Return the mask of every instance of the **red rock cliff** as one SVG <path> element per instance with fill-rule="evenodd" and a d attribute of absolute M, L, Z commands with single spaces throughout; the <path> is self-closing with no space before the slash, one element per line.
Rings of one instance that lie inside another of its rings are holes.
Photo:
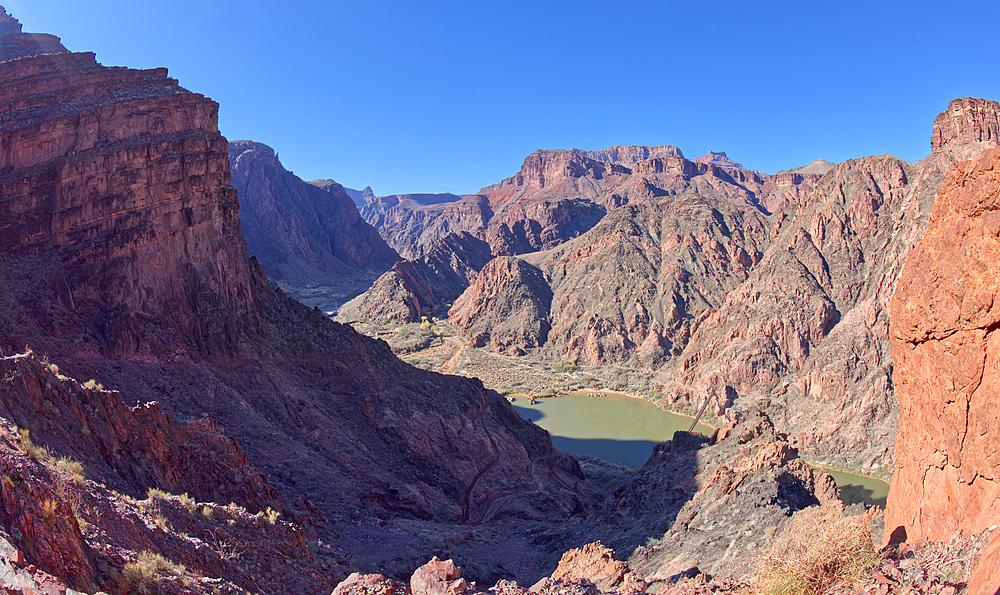
<path fill-rule="evenodd" d="M 895 445 L 898 463 L 889 496 L 886 523 L 887 537 L 899 527 L 904 527 L 908 540 L 947 540 L 960 528 L 967 533 L 979 532 L 997 523 L 1000 489 L 1000 335 L 1000 219 L 1000 150 L 992 149 L 973 161 L 960 162 L 948 175 L 935 200 L 929 227 L 907 261 L 892 302 L 890 336 L 895 368 L 893 377 L 900 406 L 900 423 Z"/>
<path fill-rule="evenodd" d="M 237 192 L 231 187 L 227 143 L 217 128 L 218 104 L 204 97 L 184 90 L 163 69 L 135 70 L 100 66 L 92 53 L 61 53 L 0 62 L 0 251 L 12 256 L 56 257 L 64 291 L 60 301 L 77 315 L 89 318 L 104 352 L 112 356 L 148 358 L 232 355 L 242 328 L 255 322 L 251 309 L 253 281 L 239 224 Z M 218 317 L 213 314 L 225 310 L 234 316 Z"/>

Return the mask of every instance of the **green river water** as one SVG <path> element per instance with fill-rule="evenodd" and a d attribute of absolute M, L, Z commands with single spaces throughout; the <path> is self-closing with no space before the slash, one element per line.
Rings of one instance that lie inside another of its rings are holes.
<path fill-rule="evenodd" d="M 551 433 L 555 447 L 566 452 L 592 456 L 638 469 L 645 463 L 657 443 L 671 439 L 675 431 L 689 429 L 692 418 L 663 411 L 647 401 L 622 394 L 606 392 L 604 397 L 590 397 L 580 394 L 538 400 L 537 404 L 531 405 L 525 397 L 516 397 L 514 408 L 526 419 L 530 419 Z M 841 497 L 847 504 L 862 502 L 868 505 L 877 504 L 884 508 L 888 487 L 887 483 L 866 477 L 828 470 L 841 489 Z M 700 423 L 695 430 L 710 436 L 715 429 Z"/>

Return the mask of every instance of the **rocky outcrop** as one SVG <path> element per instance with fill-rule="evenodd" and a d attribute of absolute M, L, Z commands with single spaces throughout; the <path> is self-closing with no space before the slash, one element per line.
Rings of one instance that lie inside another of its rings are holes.
<path fill-rule="evenodd" d="M 709 151 L 706 155 L 693 159 L 693 163 L 699 163 L 709 165 L 713 165 L 722 169 L 729 170 L 745 170 L 746 168 L 741 164 L 730 159 L 724 151 L 720 152 Z M 754 173 L 761 175 L 767 175 L 754 169 Z"/>
<path fill-rule="evenodd" d="M 229 142 L 229 159 L 232 170 L 232 185 L 238 190 L 240 201 L 240 219 L 249 254 L 258 258 L 266 275 L 291 293 L 309 284 L 337 285 L 356 270 L 368 270 L 380 275 L 400 259 L 372 227 L 363 220 L 342 186 L 333 182 L 319 186 L 305 183 L 283 167 L 273 149 L 263 144 L 250 141 Z"/>
<path fill-rule="evenodd" d="M 481 235 L 493 217 L 493 212 L 485 196 L 471 195 L 460 200 L 435 203 L 426 205 L 411 199 L 402 200 L 394 196 L 378 198 L 367 202 L 360 210 L 362 217 L 376 228 L 389 245 L 405 258 L 413 260 L 422 257 L 433 244 L 449 234 L 466 232 Z"/>
<path fill-rule="evenodd" d="M 784 528 L 797 512 L 815 506 L 840 506 L 832 478 L 804 464 L 788 436 L 777 431 L 767 416 L 754 411 L 738 422 L 734 421 L 720 429 L 715 444 L 701 436 L 677 431 L 673 440 L 658 445 L 646 465 L 613 493 L 613 499 L 594 514 L 602 526 L 608 527 L 602 541 L 621 551 L 630 543 L 640 543 L 628 559 L 628 567 L 651 580 L 677 581 L 680 577 L 704 573 L 717 579 L 740 578 L 752 572 L 771 544 L 769 537 Z"/>
<path fill-rule="evenodd" d="M 552 294 L 544 276 L 537 268 L 515 257 L 504 256 L 491 260 L 482 270 L 473 283 L 455 302 L 449 313 L 449 317 L 469 338 L 470 345 L 477 347 L 490 346 L 495 351 L 512 355 L 523 355 L 527 350 L 541 346 L 546 340 L 550 328 L 549 311 L 552 301 Z"/>
<path fill-rule="evenodd" d="M 442 305 L 453 301 L 461 295 L 476 277 L 478 273 L 493 257 L 487 244 L 467 232 L 457 234 L 450 234 L 435 243 L 427 254 L 416 260 L 399 262 L 377 280 L 368 291 L 347 303 L 338 312 L 338 320 L 349 322 L 361 320 L 386 320 L 400 322 L 419 322 L 422 316 L 430 315 Z"/>
<path fill-rule="evenodd" d="M 1000 378 L 996 375 L 997 326 L 1000 321 L 998 294 L 1000 243 L 997 238 L 1000 215 L 1000 182 L 995 174 L 1000 163 L 1000 150 L 993 149 L 973 161 L 961 162 L 949 173 L 936 198 L 929 226 L 916 249 L 910 254 L 892 302 L 890 335 L 895 369 L 893 377 L 900 408 L 900 422 L 895 446 L 898 463 L 891 487 L 886 518 L 886 536 L 902 527 L 908 540 L 948 540 L 958 529 L 975 534 L 997 523 L 996 507 L 1000 502 L 1000 434 L 997 429 Z"/>
<path fill-rule="evenodd" d="M 604 546 L 599 542 L 594 542 L 579 548 L 568 551 L 562 556 L 556 569 L 549 578 L 553 580 L 587 580 L 594 584 L 601 592 L 609 592 L 623 585 L 630 572 L 628 564 L 618 559 L 615 551 Z M 634 582 L 638 582 L 634 576 L 628 578 Z"/>
<path fill-rule="evenodd" d="M 233 439 L 225 436 L 216 422 L 209 418 L 192 420 L 175 427 L 157 402 L 141 403 L 131 408 L 126 406 L 119 392 L 105 390 L 92 381 L 85 385 L 60 373 L 55 364 L 43 365 L 32 352 L 0 358 L 0 372 L 8 381 L 0 385 L 0 412 L 27 432 L 31 439 L 57 452 L 69 453 L 86 467 L 89 477 L 132 497 L 144 497 L 149 488 L 162 489 L 172 493 L 188 493 L 201 501 L 235 502 L 257 511 L 269 507 L 285 511 L 284 498 L 260 475 Z"/>
<path fill-rule="evenodd" d="M 470 589 L 468 584 L 462 577 L 461 569 L 456 566 L 452 560 L 441 561 L 435 556 L 431 561 L 417 569 L 410 578 L 410 592 L 414 595 L 461 595 Z"/>
<path fill-rule="evenodd" d="M 1000 147 L 1000 104 L 989 100 L 968 97 L 953 100 L 947 109 L 935 119 L 931 142 L 932 152 L 944 154 L 957 161 L 973 159 L 986 149 Z"/>
<path fill-rule="evenodd" d="M 368 202 L 376 198 L 371 186 L 367 186 L 364 190 L 360 190 L 344 187 L 345 191 L 355 204 L 356 206 L 360 207 L 364 205 Z M 318 187 L 325 189 L 337 183 L 332 180 L 326 179 L 309 182 L 309 183 Z"/>
<path fill-rule="evenodd" d="M 629 168 L 612 163 L 606 163 L 569 151 L 560 150 L 552 151 L 539 150 L 527 157 L 516 175 L 497 184 L 483 188 L 479 193 L 488 196 L 491 206 L 497 212 L 518 199 L 529 198 L 544 189 L 549 189 L 551 196 L 554 188 L 559 196 L 570 198 L 581 198 L 592 200 L 600 195 L 601 188 L 616 177 L 631 173 Z"/>
<path fill-rule="evenodd" d="M 119 395 L 65 376 L 30 353 L 0 358 L 4 381 L 0 386 L 0 471 L 5 479 L 0 487 L 0 559 L 0 586 L 24 593 L 67 593 L 107 591 L 112 593 L 163 592 L 211 593 L 223 589 L 251 589 L 262 593 L 327 592 L 332 588 L 326 574 L 339 571 L 310 554 L 302 527 L 289 521 L 283 498 L 268 485 L 233 442 L 208 418 L 174 427 L 155 403 L 126 408 Z M 182 496 L 172 496 L 164 490 L 190 490 Z M 228 506 L 212 503 L 206 499 L 233 503 Z"/>
<path fill-rule="evenodd" d="M 53 35 L 38 33 L 22 33 L 22 26 L 15 18 L 8 14 L 4 8 L 0 5 L 0 62 L 41 54 L 66 53 L 67 49 L 60 43 L 60 39 Z"/>
<path fill-rule="evenodd" d="M 671 157 L 684 158 L 683 154 L 679 148 L 670 145 L 654 146 L 632 145 L 628 146 L 613 146 L 602 150 L 586 151 L 571 148 L 571 152 L 594 160 L 621 165 L 630 168 L 638 162 L 660 157 Z"/>
<path fill-rule="evenodd" d="M 361 574 L 356 572 L 337 585 L 332 595 L 410 595 L 409 586 L 399 581 L 388 578 L 380 574 Z"/>

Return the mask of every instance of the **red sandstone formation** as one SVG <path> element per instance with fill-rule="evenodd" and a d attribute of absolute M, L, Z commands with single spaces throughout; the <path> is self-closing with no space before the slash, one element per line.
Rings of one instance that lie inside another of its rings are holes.
<path fill-rule="evenodd" d="M 973 161 L 961 162 L 949 173 L 936 198 L 929 227 L 908 259 L 891 306 L 891 338 L 895 369 L 893 377 L 900 406 L 900 422 L 895 446 L 898 462 L 890 493 L 886 521 L 886 537 L 902 526 L 907 540 L 947 540 L 959 529 L 975 534 L 997 523 L 1000 500 L 1000 378 L 996 358 L 1000 350 L 1000 336 L 995 332 L 1000 322 L 1000 197 L 1000 150 L 993 149 Z"/>
<path fill-rule="evenodd" d="M 154 358 L 184 354 L 224 357 L 240 351 L 232 339 L 257 321 L 251 306 L 254 283 L 239 225 L 237 193 L 230 185 L 226 142 L 217 129 L 218 104 L 183 89 L 163 69 L 139 71 L 99 66 L 91 53 L 64 53 L 0 62 L 0 251 L 14 257 L 63 255 L 61 303 L 102 330 L 105 354 L 126 357 Z M 200 258 L 187 258 L 196 246 Z M 213 316 L 222 309 L 234 316 Z"/>
<path fill-rule="evenodd" d="M 967 160 L 977 157 L 982 151 L 1000 145 L 1000 115 L 995 101 L 967 97 L 953 100 L 946 111 L 942 112 L 935 120 L 931 144 L 933 152 L 946 154 L 955 160 Z"/>

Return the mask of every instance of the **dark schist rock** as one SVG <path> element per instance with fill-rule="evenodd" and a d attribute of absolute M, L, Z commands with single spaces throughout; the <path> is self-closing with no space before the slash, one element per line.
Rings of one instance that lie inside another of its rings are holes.
<path fill-rule="evenodd" d="M 333 182 L 319 186 L 304 182 L 283 167 L 273 149 L 263 144 L 250 141 L 234 141 L 229 144 L 229 157 L 233 177 L 232 184 L 240 194 L 240 218 L 249 253 L 258 258 L 267 277 L 292 291 L 311 283 L 335 285 L 352 272 L 369 270 L 379 275 L 401 259 L 364 220 L 342 186 Z"/>
<path fill-rule="evenodd" d="M 632 544 L 639 544 L 628 558 L 628 566 L 651 580 L 675 580 L 693 567 L 718 579 L 743 577 L 753 571 L 760 557 L 769 550 L 769 537 L 787 525 L 795 513 L 813 506 L 840 507 L 835 484 L 826 473 L 811 468 L 800 459 L 790 437 L 776 430 L 768 417 L 758 412 L 745 412 L 741 420 L 728 423 L 712 438 L 677 431 L 673 440 L 657 445 L 645 466 L 615 491 L 610 501 L 594 508 L 593 517 L 606 532 L 601 541 L 622 552 Z"/>
<path fill-rule="evenodd" d="M 469 344 L 474 347 L 490 346 L 494 351 L 511 355 L 523 355 L 530 349 L 539 347 L 545 343 L 550 328 L 549 315 L 552 299 L 552 293 L 542 272 L 535 267 L 516 257 L 502 256 L 492 260 L 484 267 L 470 287 L 457 299 L 449 312 L 449 317 L 469 339 Z"/>
<path fill-rule="evenodd" d="M 448 235 L 437 241 L 425 255 L 415 260 L 398 262 L 375 282 L 371 288 L 339 309 L 337 319 L 346 322 L 365 319 L 404 322 L 420 321 L 423 316 L 430 315 L 446 303 L 452 302 L 462 294 L 482 269 L 493 257 L 486 242 L 466 232 Z"/>

